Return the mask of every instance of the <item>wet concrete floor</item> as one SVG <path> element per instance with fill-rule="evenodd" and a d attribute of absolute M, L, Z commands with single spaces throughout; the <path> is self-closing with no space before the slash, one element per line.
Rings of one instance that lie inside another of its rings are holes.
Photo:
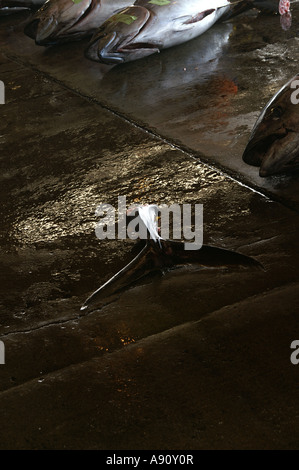
<path fill-rule="evenodd" d="M 1 295 L 0 338 L 5 346 L 5 364 L 0 366 L 1 449 L 296 449 L 299 443 L 298 420 L 299 367 L 290 362 L 292 340 L 299 339 L 298 312 L 298 174 L 261 179 L 257 169 L 243 163 L 241 157 L 255 119 L 272 94 L 297 71 L 299 12 L 297 7 L 291 31 L 282 31 L 278 17 L 251 13 L 217 26 L 197 40 L 137 62 L 113 68 L 93 63 L 83 57 L 84 41 L 48 49 L 40 48 L 21 33 L 29 13 L 0 18 L 0 78 L 6 86 L 6 103 L 0 107 L 1 217 Z M 265 269 L 203 269 L 186 267 L 143 279 L 112 302 L 86 313 L 79 310 L 86 297 L 133 258 L 138 247 L 131 240 L 97 240 L 95 208 L 103 202 L 117 206 L 118 195 L 126 195 L 128 206 L 134 203 L 200 203 L 204 205 L 204 243 L 238 251 L 257 259 Z"/>

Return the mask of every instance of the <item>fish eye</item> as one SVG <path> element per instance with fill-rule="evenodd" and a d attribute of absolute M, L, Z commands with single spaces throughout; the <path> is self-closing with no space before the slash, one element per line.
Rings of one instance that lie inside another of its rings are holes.
<path fill-rule="evenodd" d="M 277 119 L 281 118 L 281 117 L 283 113 L 283 108 L 282 110 L 281 106 L 275 106 L 277 107 L 273 107 L 270 111 L 270 114 L 273 119 Z"/>

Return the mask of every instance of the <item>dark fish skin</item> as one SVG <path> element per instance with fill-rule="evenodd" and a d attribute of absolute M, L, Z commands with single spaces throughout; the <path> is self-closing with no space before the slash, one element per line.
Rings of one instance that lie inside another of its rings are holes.
<path fill-rule="evenodd" d="M 257 9 L 262 12 L 265 13 L 278 14 L 279 0 L 245 0 L 235 3 L 237 4 L 232 4 L 230 9 L 219 21 L 225 21 L 246 11 L 253 8 Z"/>
<path fill-rule="evenodd" d="M 216 268 L 231 267 L 243 267 L 248 268 L 263 269 L 260 263 L 254 259 L 245 255 L 232 251 L 212 246 L 203 245 L 201 249 L 189 251 L 185 249 L 185 244 L 181 242 L 166 240 L 161 240 L 161 246 L 153 240 L 149 239 L 146 244 L 137 256 L 127 265 L 98 289 L 86 300 L 81 308 L 81 311 L 90 311 L 98 308 L 112 301 L 115 296 L 119 294 L 142 278 L 154 272 L 162 272 L 181 265 L 188 265 L 192 264 L 204 267 Z"/>
<path fill-rule="evenodd" d="M 244 0 L 242 1 L 235 3 L 237 4 L 232 4 L 230 10 L 225 13 L 220 19 L 219 22 L 227 21 L 228 20 L 252 8 L 254 3 L 252 0 Z"/>
<path fill-rule="evenodd" d="M 286 83 L 271 99 L 267 104 L 261 113 L 254 127 L 249 140 L 242 157 L 244 162 L 251 165 L 260 167 L 259 173 L 261 177 L 265 177 L 277 174 L 298 170 L 299 166 L 299 73 Z"/>
<path fill-rule="evenodd" d="M 253 3 L 254 7 L 264 12 L 273 13 L 278 13 L 279 1 L 280 0 L 254 0 Z"/>
<path fill-rule="evenodd" d="M 80 40 L 85 37 L 91 36 L 102 24 L 103 22 L 118 11 L 131 4 L 131 0 L 47 0 L 45 4 L 36 12 L 25 27 L 24 31 L 26 35 L 35 40 L 36 44 L 42 46 L 47 46 Z"/>

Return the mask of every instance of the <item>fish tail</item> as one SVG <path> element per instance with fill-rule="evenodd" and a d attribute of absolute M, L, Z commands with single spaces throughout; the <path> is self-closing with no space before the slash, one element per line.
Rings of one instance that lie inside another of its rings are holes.
<path fill-rule="evenodd" d="M 142 278 L 151 273 L 158 271 L 162 272 L 175 266 L 193 264 L 204 267 L 216 268 L 225 267 L 246 267 L 263 269 L 260 263 L 251 257 L 232 251 L 216 247 L 203 245 L 199 250 L 186 250 L 183 242 L 159 239 L 159 244 L 156 240 L 149 239 L 145 246 L 137 256 L 128 264 L 93 293 L 88 298 L 81 307 L 81 311 L 95 309 L 112 301 L 114 296 L 118 294 Z"/>
<path fill-rule="evenodd" d="M 92 309 L 109 302 L 112 297 L 119 293 L 132 284 L 149 273 L 160 267 L 155 265 L 155 262 L 152 253 L 152 249 L 151 245 L 147 244 L 145 246 L 135 258 L 123 268 L 89 296 L 82 306 L 80 310 L 84 311 Z"/>

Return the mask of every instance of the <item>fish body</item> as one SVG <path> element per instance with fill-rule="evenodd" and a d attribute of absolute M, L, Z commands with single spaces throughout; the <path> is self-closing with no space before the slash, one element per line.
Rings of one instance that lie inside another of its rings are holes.
<path fill-rule="evenodd" d="M 266 105 L 262 111 L 253 129 L 247 145 L 243 154 L 243 161 L 247 164 L 260 167 L 259 173 L 261 177 L 265 177 L 280 173 L 283 173 L 299 169 L 299 74 L 297 74 L 282 87 L 271 99 Z"/>
<path fill-rule="evenodd" d="M 107 20 L 94 35 L 85 53 L 89 59 L 109 64 L 117 64 L 138 59 L 190 40 L 204 33 L 230 9 L 230 2 L 226 0 L 213 0 L 208 2 L 204 0 L 137 0 L 133 5 L 119 12 Z"/>
<path fill-rule="evenodd" d="M 104 22 L 107 19 L 118 11 L 131 4 L 133 0 L 47 0 L 45 4 L 37 11 L 25 28 L 25 34 L 35 40 L 36 44 L 46 46 L 79 40 L 87 36 L 91 36 Z"/>

